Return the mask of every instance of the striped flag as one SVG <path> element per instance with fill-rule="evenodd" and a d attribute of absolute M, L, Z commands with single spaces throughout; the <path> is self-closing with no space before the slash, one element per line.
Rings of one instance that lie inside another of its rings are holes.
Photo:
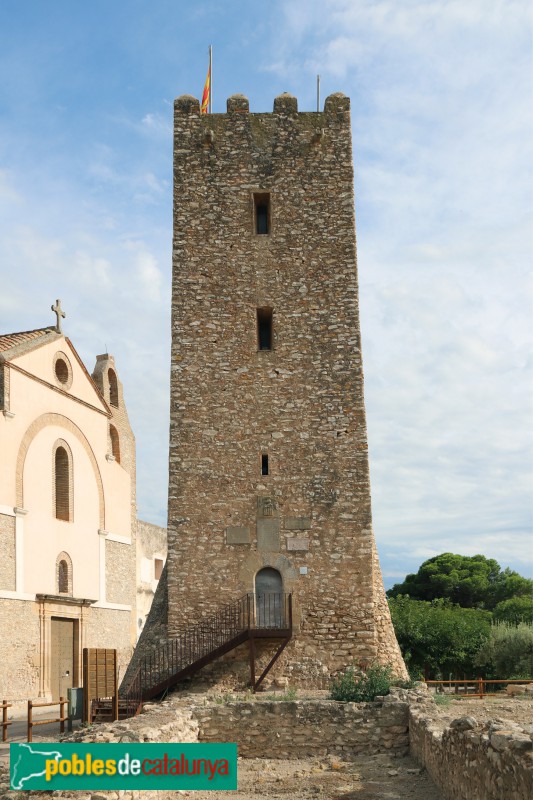
<path fill-rule="evenodd" d="M 209 100 L 210 94 L 211 72 L 211 65 L 210 63 L 208 70 L 203 92 L 201 106 L 201 114 L 208 114 Z"/>

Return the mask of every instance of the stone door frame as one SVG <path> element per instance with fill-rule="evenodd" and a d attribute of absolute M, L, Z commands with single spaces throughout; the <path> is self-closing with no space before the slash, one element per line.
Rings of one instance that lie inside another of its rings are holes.
<path fill-rule="evenodd" d="M 60 618 L 74 621 L 74 649 L 72 687 L 81 686 L 82 676 L 82 653 L 85 641 L 87 620 L 87 609 L 95 601 L 75 598 L 59 595 L 50 595 L 38 594 L 36 597 L 39 607 L 39 698 L 43 698 L 47 701 L 52 701 L 52 652 L 51 648 L 52 638 L 52 618 Z"/>

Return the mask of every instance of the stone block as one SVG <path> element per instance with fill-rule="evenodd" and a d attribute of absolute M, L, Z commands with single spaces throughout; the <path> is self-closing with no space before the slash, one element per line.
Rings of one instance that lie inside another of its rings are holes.
<path fill-rule="evenodd" d="M 297 538 L 288 538 L 287 541 L 287 550 L 292 551 L 309 551 L 309 539 Z"/>
<path fill-rule="evenodd" d="M 226 544 L 250 544 L 250 528 L 243 526 L 229 526 L 226 530 Z"/>
<path fill-rule="evenodd" d="M 307 517 L 286 517 L 284 522 L 285 530 L 307 530 L 311 528 L 311 519 Z"/>
<path fill-rule="evenodd" d="M 279 552 L 280 548 L 280 541 L 279 532 L 280 526 L 279 519 L 272 518 L 257 519 L 257 549 L 261 551 Z"/>

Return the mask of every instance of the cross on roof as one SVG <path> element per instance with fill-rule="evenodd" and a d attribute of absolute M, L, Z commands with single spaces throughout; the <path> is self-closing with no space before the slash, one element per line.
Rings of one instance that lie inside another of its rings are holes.
<path fill-rule="evenodd" d="M 62 333 L 61 326 L 61 318 L 65 318 L 66 316 L 65 312 L 61 308 L 61 303 L 60 299 L 56 299 L 56 305 L 51 305 L 51 310 L 55 313 L 57 318 L 56 327 L 56 333 Z"/>

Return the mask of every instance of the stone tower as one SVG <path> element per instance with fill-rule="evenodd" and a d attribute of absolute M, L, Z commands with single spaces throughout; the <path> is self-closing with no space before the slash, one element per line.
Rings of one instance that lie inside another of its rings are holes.
<path fill-rule="evenodd" d="M 295 635 L 278 668 L 294 682 L 321 685 L 330 673 L 354 662 L 390 664 L 398 675 L 406 674 L 386 604 L 372 529 L 359 319 L 349 98 L 339 93 L 327 98 L 323 113 L 298 113 L 296 98 L 286 94 L 275 98 L 273 113 L 250 114 L 248 100 L 239 94 L 228 99 L 226 114 L 200 115 L 198 100 L 184 95 L 175 101 L 170 466 L 168 521 L 168 636 L 262 584 L 294 594 Z"/>

